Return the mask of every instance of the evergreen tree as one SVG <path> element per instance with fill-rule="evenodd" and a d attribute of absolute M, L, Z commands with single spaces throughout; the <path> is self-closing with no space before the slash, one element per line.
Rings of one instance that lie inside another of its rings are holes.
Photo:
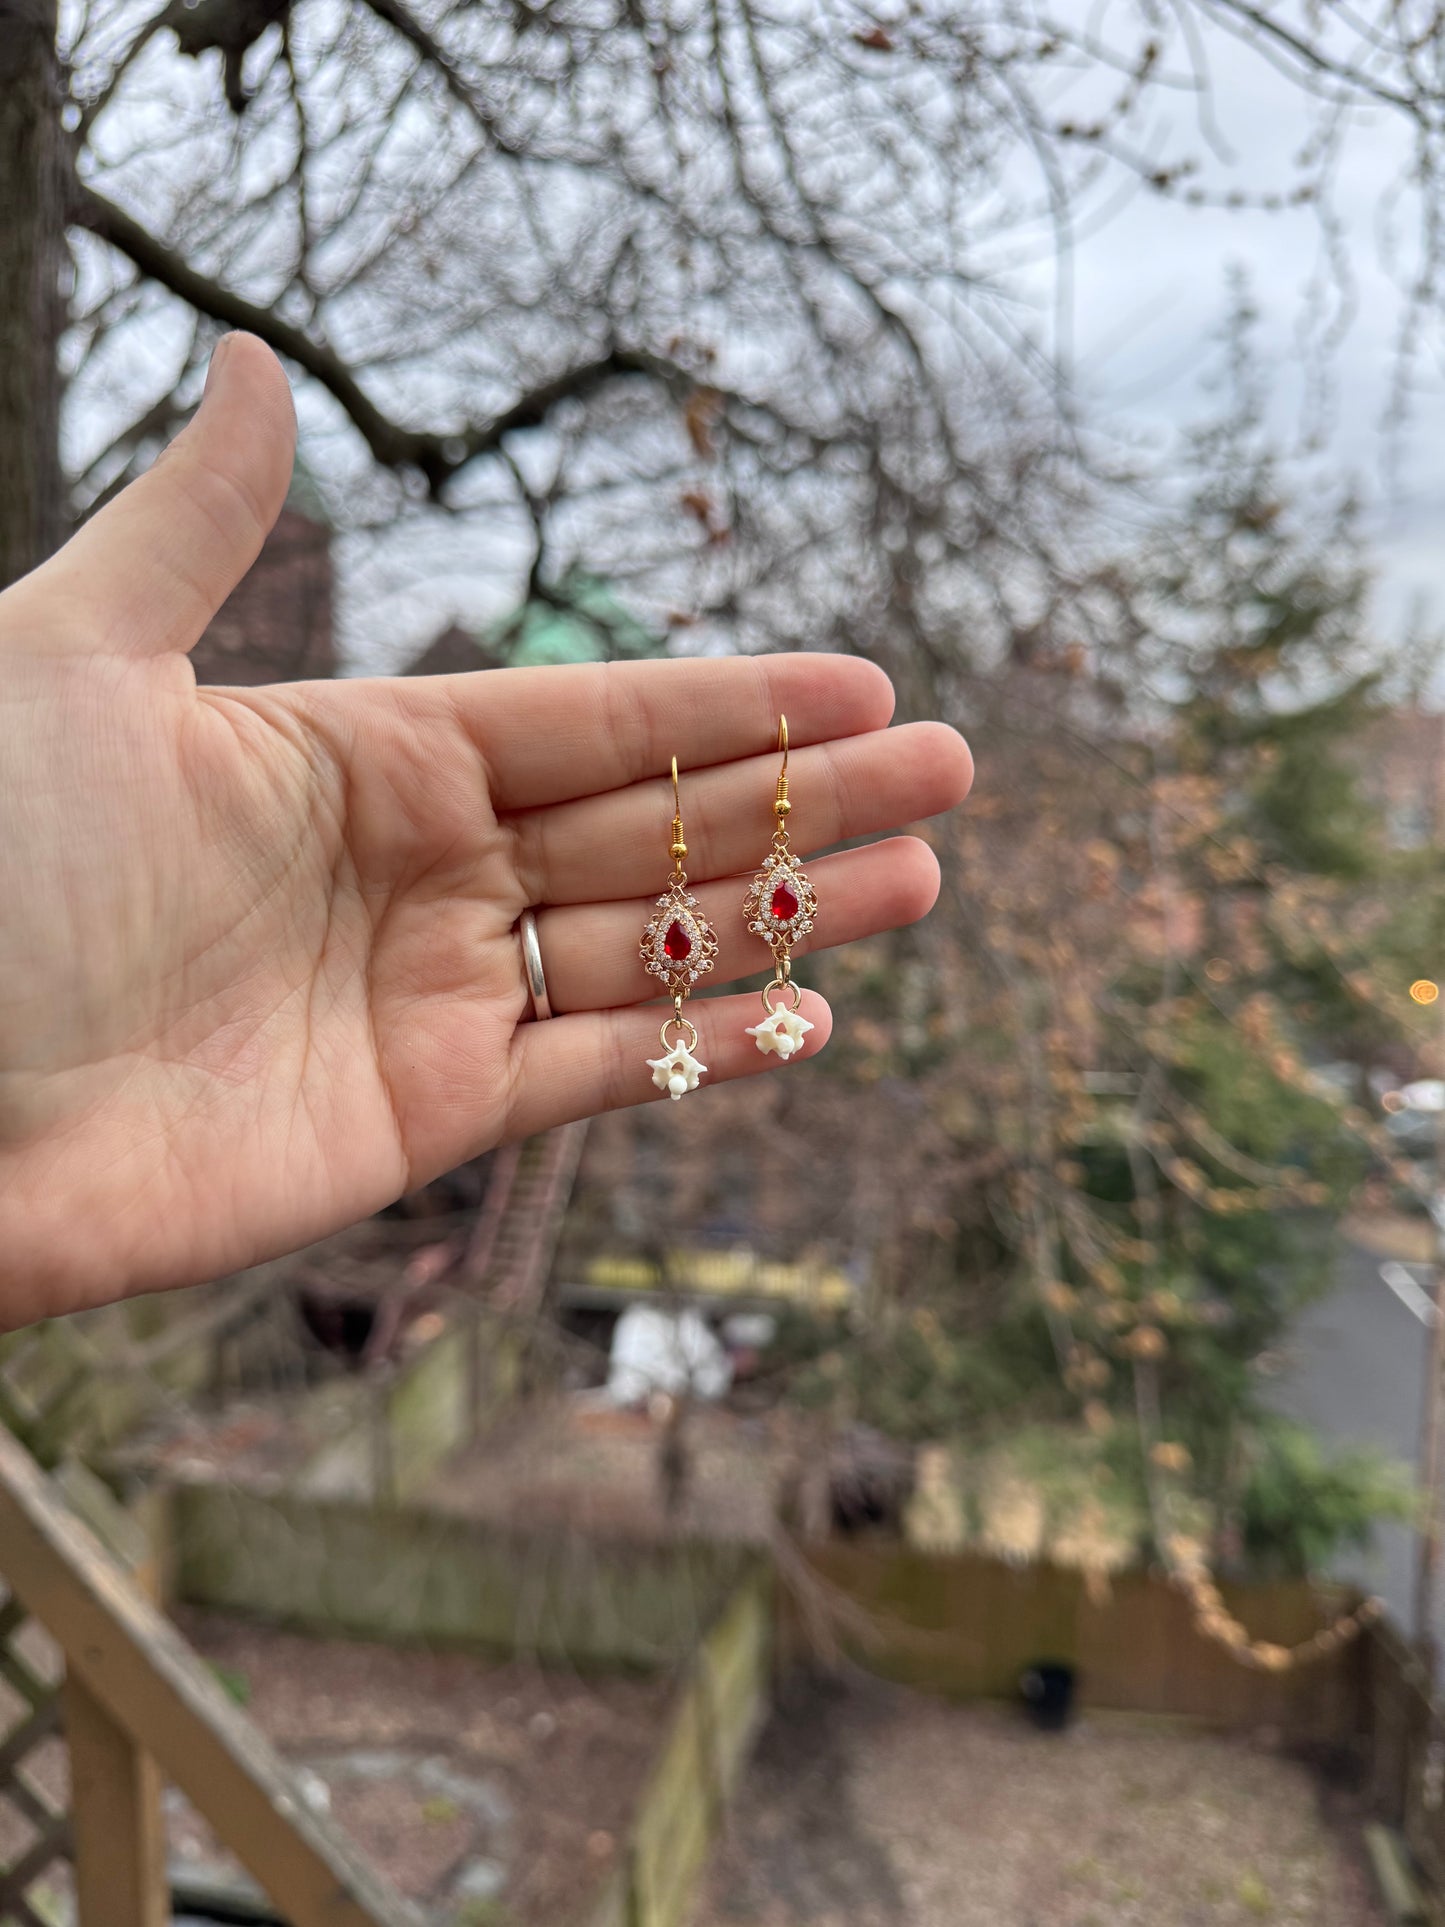
<path fill-rule="evenodd" d="M 1379 657 L 1365 620 L 1366 576 L 1351 498 L 1292 472 L 1270 445 L 1246 302 L 1230 322 L 1222 410 L 1188 444 L 1189 484 L 1142 551 L 1099 572 L 1096 592 L 1111 614 L 1086 647 L 1061 624 L 1030 630 L 1027 649 L 973 686 L 983 781 L 945 848 L 946 898 L 931 927 L 835 963 L 839 1007 L 855 1013 L 829 1055 L 840 1092 L 834 1129 L 815 1106 L 809 1134 L 852 1172 L 878 1227 L 871 1298 L 852 1327 L 822 1334 L 799 1392 L 903 1436 L 964 1438 L 976 1455 L 1026 1425 L 1035 1462 L 1042 1424 L 1063 1460 L 1092 1463 L 1101 1492 L 1135 1494 L 1141 1531 L 1157 1548 L 1182 1528 L 1221 1553 L 1297 1569 L 1405 1502 L 1405 1487 L 1368 1458 L 1307 1449 L 1269 1413 L 1261 1370 L 1306 1302 L 1329 1285 L 1337 1221 L 1378 1160 L 1361 1072 L 1383 1037 L 1401 1039 L 1409 1001 L 1373 994 L 1396 869 L 1367 789 L 1361 749 L 1380 711 Z M 908 1182 L 880 1201 L 867 1175 L 900 1140 L 908 1142 Z M 1343 1092 L 1319 1071 L 1344 1056 L 1358 1060 L 1361 1089 Z M 1319 1503 L 1280 1508 L 1270 1495 L 1315 1481 Z"/>

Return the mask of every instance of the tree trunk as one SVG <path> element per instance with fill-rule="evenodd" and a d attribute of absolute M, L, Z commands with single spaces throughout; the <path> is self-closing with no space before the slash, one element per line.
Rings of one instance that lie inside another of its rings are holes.
<path fill-rule="evenodd" d="M 65 259 L 65 171 L 59 67 L 56 50 L 57 0 L 0 0 L 0 589 L 35 566 L 59 544 L 65 529 L 64 493 L 59 456 L 59 376 L 57 346 L 64 315 L 61 278 Z"/>

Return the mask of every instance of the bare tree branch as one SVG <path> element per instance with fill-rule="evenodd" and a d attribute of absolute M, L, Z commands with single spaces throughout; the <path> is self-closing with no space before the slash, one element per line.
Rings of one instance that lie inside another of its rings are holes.
<path fill-rule="evenodd" d="M 560 401 L 588 399 L 609 381 L 636 376 L 690 390 L 695 383 L 686 370 L 661 358 L 617 347 L 587 359 L 536 385 L 497 415 L 446 434 L 409 428 L 388 417 L 366 393 L 342 356 L 269 308 L 252 303 L 194 268 L 125 211 L 90 188 L 80 186 L 72 210 L 74 220 L 125 255 L 139 271 L 223 326 L 250 331 L 311 375 L 339 402 L 378 462 L 391 469 L 414 469 L 424 476 L 431 496 L 438 498 L 451 478 L 478 457 L 498 451 L 506 435 L 541 425 Z"/>

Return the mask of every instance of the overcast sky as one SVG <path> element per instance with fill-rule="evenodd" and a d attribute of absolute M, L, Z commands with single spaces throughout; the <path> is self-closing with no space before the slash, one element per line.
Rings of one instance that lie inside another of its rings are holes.
<path fill-rule="evenodd" d="M 1262 315 L 1261 346 L 1272 365 L 1276 430 L 1289 443 L 1319 428 L 1319 412 L 1310 407 L 1301 332 L 1320 327 L 1338 304 L 1320 288 L 1322 234 L 1312 211 L 1189 210 L 1141 193 L 1112 221 L 1085 239 L 1075 254 L 1071 328 L 1080 385 L 1121 428 L 1159 446 L 1211 406 L 1205 385 L 1213 342 L 1229 304 L 1227 281 L 1232 264 L 1244 269 Z M 1335 198 L 1355 289 L 1345 331 L 1328 362 L 1334 401 L 1324 425 L 1328 456 L 1359 479 L 1369 504 L 1372 547 L 1381 574 L 1375 614 L 1385 636 L 1397 633 L 1423 599 L 1445 627 L 1445 384 L 1441 378 L 1438 327 L 1415 362 L 1404 426 L 1392 432 L 1385 424 L 1400 366 L 1401 286 L 1411 267 L 1418 212 L 1406 187 L 1410 151 L 1400 128 L 1382 112 L 1356 121 Z M 1289 82 L 1222 37 L 1215 42 L 1215 116 L 1230 154 L 1208 163 L 1211 186 L 1286 187 L 1307 124 Z M 1201 152 L 1189 107 L 1181 104 L 1175 120 L 1182 139 Z"/>
<path fill-rule="evenodd" d="M 1284 448 L 1301 447 L 1321 436 L 1328 461 L 1360 486 L 1378 584 L 1373 613 L 1383 642 L 1416 625 L 1445 630 L 1445 395 L 1438 326 L 1428 329 L 1411 367 L 1408 409 L 1394 427 L 1387 421 L 1402 366 L 1399 338 L 1420 213 L 1408 183 L 1410 145 L 1400 124 L 1383 110 L 1356 117 L 1332 198 L 1352 285 L 1343 315 L 1340 291 L 1325 264 L 1321 225 L 1313 209 L 1192 208 L 1139 191 L 1103 222 L 1084 216 L 1067 286 L 1066 350 L 1090 412 L 1142 451 L 1165 456 L 1187 426 L 1217 409 L 1208 384 L 1219 366 L 1218 337 L 1230 304 L 1230 269 L 1243 269 L 1262 318 L 1257 343 L 1270 370 L 1274 428 Z M 1287 193 L 1299 180 L 1295 157 L 1311 132 L 1310 111 L 1292 81 L 1221 33 L 1208 46 L 1212 75 L 1212 127 L 1206 132 L 1188 95 L 1162 93 L 1140 143 L 1160 154 L 1197 154 L 1210 192 Z M 474 570 L 476 530 L 464 541 L 442 532 L 424 570 L 403 573 L 410 636 L 390 599 L 352 611 L 353 645 L 380 667 L 402 658 L 453 611 L 472 623 L 493 610 L 498 594 L 495 566 L 518 536 L 498 518 L 485 533 L 490 568 Z M 1057 286 L 1050 244 L 1041 232 L 1037 267 L 1016 280 L 1042 334 L 1053 337 Z M 1339 322 L 1338 338 L 1321 354 L 1321 332 Z M 1324 408 L 1311 367 L 1329 377 Z"/>
<path fill-rule="evenodd" d="M 1165 456 L 1184 428 L 1216 407 L 1204 387 L 1229 301 L 1228 270 L 1243 268 L 1262 316 L 1259 345 L 1273 373 L 1274 429 L 1287 446 L 1322 426 L 1329 459 L 1361 485 L 1380 583 L 1375 612 L 1382 640 L 1393 639 L 1424 609 L 1427 626 L 1445 629 L 1445 389 L 1439 353 L 1445 334 L 1435 325 L 1413 365 L 1409 405 L 1401 426 L 1387 431 L 1386 416 L 1401 364 L 1398 342 L 1419 214 L 1408 185 L 1409 145 L 1396 119 L 1379 110 L 1352 125 L 1333 197 L 1353 284 L 1351 310 L 1328 358 L 1332 403 L 1323 418 L 1310 404 L 1306 339 L 1330 324 L 1339 296 L 1322 267 L 1322 231 L 1312 210 L 1195 209 L 1139 191 L 1102 224 L 1088 209 L 1071 262 L 1064 343 L 1089 411 L 1142 450 Z M 377 531 L 341 544 L 341 620 L 345 642 L 368 667 L 396 667 L 452 615 L 477 624 L 507 605 L 527 555 L 516 521 L 499 510 L 452 523 L 441 517 L 398 531 L 397 556 Z M 1163 88 L 1150 97 L 1147 125 L 1130 130 L 1136 145 L 1166 156 L 1199 155 L 1210 191 L 1289 192 L 1299 178 L 1295 159 L 1312 125 L 1296 84 L 1216 30 L 1210 39 L 1212 141 L 1186 91 Z M 1056 285 L 1047 237 L 1041 232 L 1037 267 L 1018 276 L 1019 294 L 1036 308 L 1039 332 L 1051 335 Z M 1020 178 L 1019 190 L 1036 198 L 1037 183 Z"/>

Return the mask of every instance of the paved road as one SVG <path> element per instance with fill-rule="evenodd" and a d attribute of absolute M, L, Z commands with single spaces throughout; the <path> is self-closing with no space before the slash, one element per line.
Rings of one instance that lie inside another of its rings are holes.
<path fill-rule="evenodd" d="M 1392 1273 L 1399 1290 L 1392 1290 L 1381 1276 L 1382 1256 L 1347 1242 L 1340 1246 L 1334 1291 L 1304 1314 L 1290 1341 L 1287 1367 L 1275 1384 L 1273 1402 L 1284 1412 L 1313 1424 L 1323 1436 L 1338 1443 L 1369 1444 L 1413 1466 L 1417 1460 L 1429 1330 L 1418 1314 L 1411 1279 L 1429 1281 L 1426 1268 L 1411 1265 Z M 1378 1527 L 1373 1554 L 1345 1562 L 1340 1574 L 1381 1594 L 1399 1627 L 1412 1631 L 1413 1540 L 1406 1526 L 1390 1523 Z M 1442 1599 L 1437 1633 L 1445 1637 L 1445 1603 Z"/>

